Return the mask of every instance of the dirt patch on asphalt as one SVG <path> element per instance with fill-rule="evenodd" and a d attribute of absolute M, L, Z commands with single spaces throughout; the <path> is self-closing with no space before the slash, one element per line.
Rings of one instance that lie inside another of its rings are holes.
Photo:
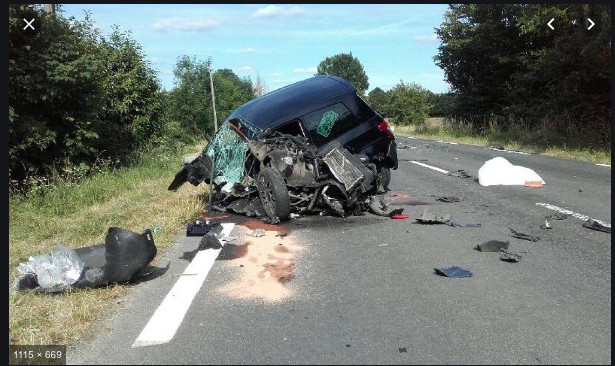
<path fill-rule="evenodd" d="M 281 301 L 293 295 L 292 289 L 286 284 L 293 279 L 296 258 L 303 248 L 292 241 L 292 237 L 286 236 L 283 241 L 278 235 L 278 231 L 266 230 L 263 237 L 253 237 L 249 235 L 254 229 L 247 225 L 235 228 L 238 242 L 244 241 L 243 244 L 236 244 L 232 247 L 222 249 L 221 255 L 227 251 L 223 259 L 228 260 L 227 265 L 235 269 L 238 273 L 237 279 L 232 282 L 216 290 L 230 297 L 238 299 L 261 299 L 271 303 Z"/>

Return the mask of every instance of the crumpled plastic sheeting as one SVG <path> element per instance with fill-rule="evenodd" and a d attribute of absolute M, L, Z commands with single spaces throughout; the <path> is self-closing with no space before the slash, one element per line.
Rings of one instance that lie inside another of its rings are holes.
<path fill-rule="evenodd" d="M 521 166 L 517 166 L 512 164 L 503 157 L 496 157 L 484 163 L 478 172 L 478 181 L 482 186 L 501 185 L 523 185 L 528 181 L 539 181 L 543 184 L 547 183 L 532 169 Z"/>
<path fill-rule="evenodd" d="M 26 286 L 23 281 L 37 281 L 39 286 L 47 292 L 57 292 L 62 291 L 72 285 L 79 279 L 84 268 L 84 264 L 75 251 L 63 245 L 58 245 L 51 250 L 51 254 L 44 254 L 33 257 L 29 257 L 29 261 L 20 263 L 16 269 L 16 274 L 13 289 L 18 290 Z"/>

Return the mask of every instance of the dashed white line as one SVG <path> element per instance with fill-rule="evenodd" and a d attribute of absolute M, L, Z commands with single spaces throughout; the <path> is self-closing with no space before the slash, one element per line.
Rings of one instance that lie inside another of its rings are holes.
<path fill-rule="evenodd" d="M 525 155 L 530 155 L 529 153 L 518 151 L 514 151 L 503 149 L 499 149 L 491 147 L 488 148 L 491 150 L 503 152 L 513 153 Z"/>
<path fill-rule="evenodd" d="M 146 346 L 167 343 L 173 338 L 191 304 L 192 301 L 200 289 L 203 283 L 214 263 L 221 249 L 206 249 L 198 252 L 159 306 L 150 319 L 133 344 L 132 347 Z M 231 223 L 222 223 L 223 228 L 222 233 L 225 238 L 229 236 L 235 224 Z"/>
<path fill-rule="evenodd" d="M 445 174 L 449 174 L 449 171 L 436 167 L 416 161 L 410 161 L 411 163 L 428 168 L 442 173 Z"/>
<path fill-rule="evenodd" d="M 584 221 L 586 221 L 591 218 L 590 217 L 582 214 L 553 205 L 546 203 L 536 203 L 537 206 L 541 206 L 551 210 L 555 211 L 575 217 Z M 602 225 L 611 228 L 610 224 L 608 224 L 596 219 L 592 219 L 595 221 L 601 224 Z"/>
<path fill-rule="evenodd" d="M 609 167 L 610 169 L 611 165 L 599 163 L 597 163 L 594 165 L 608 167 Z"/>

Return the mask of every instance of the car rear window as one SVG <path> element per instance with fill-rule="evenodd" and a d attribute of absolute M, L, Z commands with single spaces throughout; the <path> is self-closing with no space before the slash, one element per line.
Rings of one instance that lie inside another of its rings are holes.
<path fill-rule="evenodd" d="M 307 114 L 303 117 L 305 126 L 309 133 L 313 143 L 317 146 L 323 145 L 355 127 L 359 123 L 363 121 L 358 118 L 342 103 L 337 103 Z"/>

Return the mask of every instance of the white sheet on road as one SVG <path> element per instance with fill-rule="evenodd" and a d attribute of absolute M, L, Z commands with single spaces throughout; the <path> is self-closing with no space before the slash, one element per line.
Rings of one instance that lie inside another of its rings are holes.
<path fill-rule="evenodd" d="M 509 161 L 502 157 L 496 157 L 484 163 L 478 172 L 478 178 L 479 182 L 482 186 L 501 185 L 523 185 L 529 181 L 539 181 L 543 184 L 547 183 L 533 170 L 526 167 L 513 165 Z"/>

